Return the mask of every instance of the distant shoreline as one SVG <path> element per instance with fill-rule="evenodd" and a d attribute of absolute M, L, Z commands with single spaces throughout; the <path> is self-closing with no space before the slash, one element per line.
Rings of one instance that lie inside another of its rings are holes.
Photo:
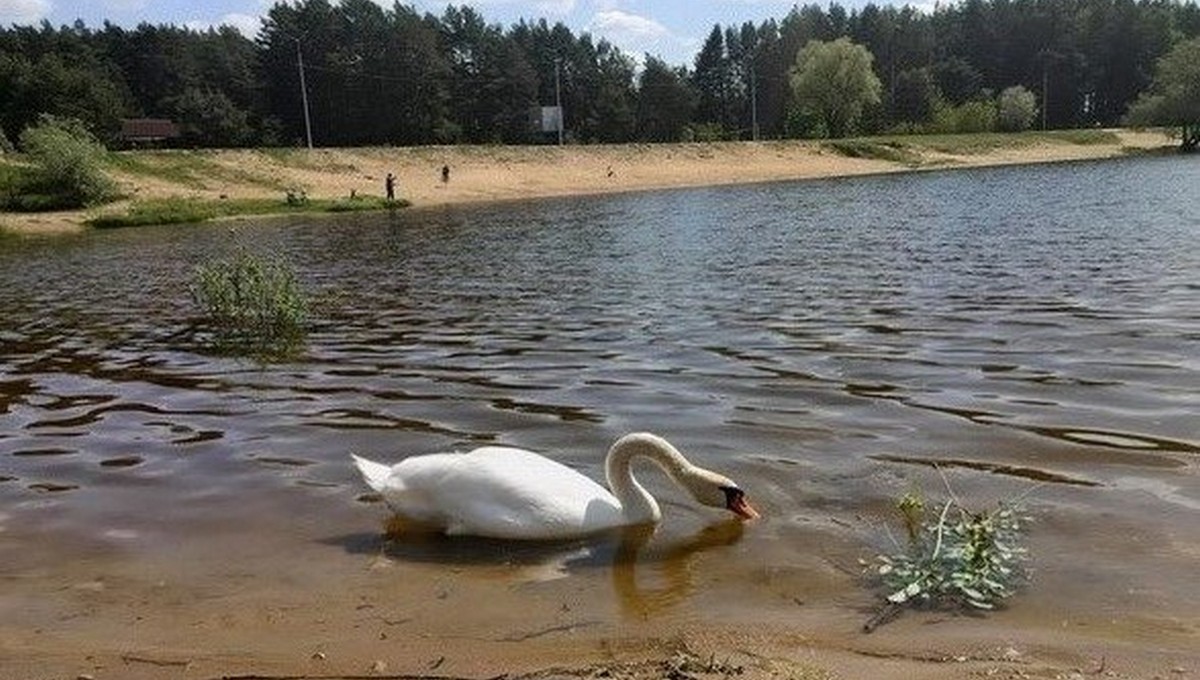
<path fill-rule="evenodd" d="M 0 229 L 17 234 L 59 234 L 84 232 L 87 220 L 100 215 L 126 212 L 133 203 L 174 198 L 204 202 L 283 198 L 289 190 L 302 189 L 309 197 L 329 200 L 382 196 L 388 171 L 397 176 L 397 196 L 418 208 L 526 199 L 851 176 L 924 170 L 1104 159 L 1169 149 L 1177 144 L 1163 131 L 1116 130 L 1039 133 L 859 138 L 855 140 L 739 142 L 573 146 L 466 146 L 295 150 L 291 149 L 173 151 L 140 151 L 116 153 L 109 169 L 130 199 L 91 210 L 47 213 L 0 213 Z M 450 168 L 447 182 L 442 179 L 442 166 Z"/>

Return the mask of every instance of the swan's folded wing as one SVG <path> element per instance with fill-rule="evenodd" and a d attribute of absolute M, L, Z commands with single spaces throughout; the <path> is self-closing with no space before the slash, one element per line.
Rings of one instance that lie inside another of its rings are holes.
<path fill-rule="evenodd" d="M 503 447 L 485 447 L 464 455 L 428 456 L 411 460 L 411 468 L 403 472 L 408 491 L 422 493 L 422 510 L 428 513 L 436 512 L 447 533 L 519 539 L 556 539 L 578 537 L 620 525 L 622 516 L 616 499 L 603 487 L 572 469 L 531 452 Z"/>

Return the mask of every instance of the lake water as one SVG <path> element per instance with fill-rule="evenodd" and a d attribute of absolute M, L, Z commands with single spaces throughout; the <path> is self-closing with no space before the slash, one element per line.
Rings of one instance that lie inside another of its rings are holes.
<path fill-rule="evenodd" d="M 813 630 L 856 627 L 871 603 L 857 560 L 890 549 L 889 531 L 900 536 L 889 504 L 907 490 L 945 497 L 938 461 L 955 493 L 978 509 L 1029 492 L 1033 581 L 998 619 L 1014 626 L 1087 627 L 1087 634 L 1180 646 L 1200 645 L 1200 475 L 1200 160 L 1173 157 L 672 191 L 426 211 L 102 232 L 49 240 L 0 239 L 0 578 L 19 587 L 0 591 L 0 619 L 85 632 L 143 606 L 163 644 L 190 634 L 222 608 L 265 607 L 268 599 L 357 613 L 344 599 L 379 597 L 422 636 L 473 634 L 489 640 L 642 624 L 671 628 L 704 613 Z M 414 454 L 500 443 L 540 450 L 599 479 L 604 451 L 617 436 L 633 430 L 657 431 L 695 460 L 737 479 L 765 518 L 743 526 L 694 505 L 652 469 L 639 474 L 664 501 L 665 525 L 639 549 L 604 541 L 563 546 L 515 546 L 467 540 L 385 543 L 380 535 L 384 515 L 349 464 L 349 452 L 390 462 Z M 211 354 L 197 331 L 188 288 L 196 265 L 239 248 L 284 256 L 294 264 L 315 304 L 308 344 L 294 361 L 266 365 Z M 85 586 L 95 578 L 134 598 L 99 609 Z M 155 601 L 152 584 L 174 584 L 176 600 Z"/>

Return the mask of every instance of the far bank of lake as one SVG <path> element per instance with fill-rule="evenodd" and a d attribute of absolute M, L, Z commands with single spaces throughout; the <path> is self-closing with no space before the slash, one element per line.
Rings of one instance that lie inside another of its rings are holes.
<path fill-rule="evenodd" d="M 350 197 L 366 199 L 383 196 L 385 178 L 390 171 L 397 176 L 397 196 L 418 208 L 536 198 L 889 173 L 928 169 L 1040 163 L 1110 158 L 1169 149 L 1177 143 L 1161 131 L 1086 130 L 1043 133 L 905 136 L 826 141 L 793 141 L 574 146 L 464 146 L 296 150 L 292 149 L 170 151 L 134 151 L 114 154 L 108 168 L 130 199 L 92 210 L 34 214 L 0 213 L 0 227 L 19 233 L 68 233 L 85 229 L 89 220 L 165 201 L 195 202 L 199 212 L 227 214 L 221 202 L 255 204 L 265 200 L 283 201 L 288 193 L 301 191 L 312 199 L 355 206 Z"/>

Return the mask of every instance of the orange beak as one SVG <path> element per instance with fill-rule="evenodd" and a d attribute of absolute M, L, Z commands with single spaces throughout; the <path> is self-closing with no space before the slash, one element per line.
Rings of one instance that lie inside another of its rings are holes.
<path fill-rule="evenodd" d="M 745 500 L 744 496 L 739 496 L 731 499 L 727 507 L 731 511 L 741 518 L 747 520 L 760 518 L 760 514 Z"/>

